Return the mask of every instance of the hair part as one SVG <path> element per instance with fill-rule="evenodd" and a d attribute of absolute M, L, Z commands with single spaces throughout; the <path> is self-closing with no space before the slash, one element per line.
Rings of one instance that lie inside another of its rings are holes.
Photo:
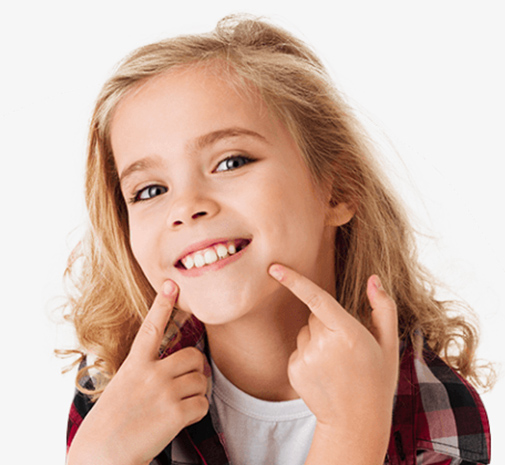
<path fill-rule="evenodd" d="M 457 303 L 437 301 L 435 280 L 420 264 L 417 256 L 414 233 L 403 207 L 394 194 L 374 158 L 367 137 L 350 108 L 335 88 L 322 63 L 308 46 L 284 30 L 261 20 L 232 15 L 220 21 L 214 31 L 206 34 L 181 36 L 142 47 L 127 56 L 104 86 L 98 98 L 91 122 L 86 173 L 86 202 L 89 215 L 89 232 L 68 262 L 67 275 L 74 279 L 77 294 L 69 299 L 69 318 L 75 325 L 80 346 L 81 360 L 90 352 L 97 358 L 92 367 L 98 369 L 102 381 L 93 394 L 97 398 L 127 356 L 136 333 L 153 301 L 155 293 L 136 261 L 130 248 L 127 209 L 121 192 L 110 141 L 110 129 L 114 111 L 127 94 L 133 92 L 148 80 L 174 69 L 205 65 L 210 72 L 217 72 L 246 97 L 252 88 L 259 93 L 269 109 L 289 130 L 300 150 L 315 182 L 330 190 L 332 205 L 345 202 L 355 207 L 356 213 L 350 222 L 338 228 L 335 243 L 335 265 L 337 301 L 366 326 L 370 326 L 369 305 L 364 288 L 370 274 L 378 274 L 386 290 L 396 302 L 398 308 L 400 337 L 404 339 L 412 336 L 415 331 L 422 331 L 432 349 L 450 365 L 477 386 L 485 386 L 491 382 L 479 373 L 475 357 L 478 335 L 477 327 L 462 317 Z M 173 336 L 185 316 L 176 312 Z M 78 273 L 74 273 L 76 261 L 82 262 Z M 78 372 L 79 380 L 89 367 Z"/>

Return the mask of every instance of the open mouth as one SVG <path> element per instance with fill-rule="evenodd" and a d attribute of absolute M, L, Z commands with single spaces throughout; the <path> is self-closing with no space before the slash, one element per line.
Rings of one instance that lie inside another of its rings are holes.
<path fill-rule="evenodd" d="M 187 270 L 194 268 L 202 268 L 229 257 L 239 252 L 249 245 L 251 241 L 250 239 L 239 238 L 223 242 L 220 242 L 208 247 L 189 254 L 176 262 L 175 267 Z"/>

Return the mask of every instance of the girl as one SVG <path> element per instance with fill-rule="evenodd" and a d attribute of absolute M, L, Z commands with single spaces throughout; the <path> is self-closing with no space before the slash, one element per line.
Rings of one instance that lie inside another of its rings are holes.
<path fill-rule="evenodd" d="M 431 277 L 418 264 L 409 222 L 377 167 L 353 114 L 336 92 L 320 61 L 307 46 L 283 30 L 256 19 L 225 18 L 211 34 L 180 37 L 143 47 L 128 57 L 105 85 L 99 97 L 91 124 L 86 187 L 90 224 L 89 233 L 72 259 L 68 270 L 78 273 L 78 294 L 72 299 L 70 316 L 78 333 L 82 366 L 78 374 L 78 389 L 70 414 L 68 437 L 68 464 L 298 464 L 434 464 L 489 463 L 489 427 L 482 403 L 468 380 L 480 384 L 474 357 L 477 331 L 459 316 L 449 316 L 450 304 L 435 300 Z"/>

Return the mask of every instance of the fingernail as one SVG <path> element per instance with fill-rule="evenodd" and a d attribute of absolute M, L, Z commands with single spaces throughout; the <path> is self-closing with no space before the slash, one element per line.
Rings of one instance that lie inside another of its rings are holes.
<path fill-rule="evenodd" d="M 374 275 L 373 280 L 374 286 L 379 290 L 383 290 L 383 287 L 381 282 L 378 276 L 376 275 Z"/>
<path fill-rule="evenodd" d="M 174 293 L 176 288 L 175 284 L 171 281 L 166 281 L 163 285 L 163 294 L 168 297 L 169 296 L 170 296 Z"/>
<path fill-rule="evenodd" d="M 283 279 L 284 275 L 283 268 L 277 265 L 274 265 L 269 268 L 269 274 L 273 277 L 279 281 L 280 281 Z"/>

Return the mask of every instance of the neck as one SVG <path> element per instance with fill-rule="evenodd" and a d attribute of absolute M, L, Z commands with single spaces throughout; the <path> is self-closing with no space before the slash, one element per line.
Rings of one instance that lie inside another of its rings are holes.
<path fill-rule="evenodd" d="M 290 385 L 287 372 L 289 358 L 296 347 L 296 339 L 301 327 L 307 324 L 309 313 L 308 308 L 285 289 L 281 289 L 278 296 L 272 299 L 263 309 L 252 312 L 239 320 L 222 325 L 206 325 L 210 352 L 214 361 L 225 377 L 237 387 L 251 396 L 265 400 L 274 401 L 292 400 L 299 397 Z"/>
<path fill-rule="evenodd" d="M 310 312 L 306 305 L 282 285 L 278 290 L 263 301 L 261 308 L 256 308 L 237 320 L 221 325 L 206 325 L 209 347 L 212 358 L 223 375 L 240 390 L 256 398 L 272 401 L 282 401 L 300 398 L 289 382 L 288 373 L 289 358 L 296 348 L 297 337 L 301 328 L 307 324 Z M 327 253 L 328 247 L 323 247 L 317 261 L 317 271 L 305 275 L 334 297 L 336 293 L 333 254 Z M 325 244 L 335 244 L 335 228 L 328 228 Z"/>

